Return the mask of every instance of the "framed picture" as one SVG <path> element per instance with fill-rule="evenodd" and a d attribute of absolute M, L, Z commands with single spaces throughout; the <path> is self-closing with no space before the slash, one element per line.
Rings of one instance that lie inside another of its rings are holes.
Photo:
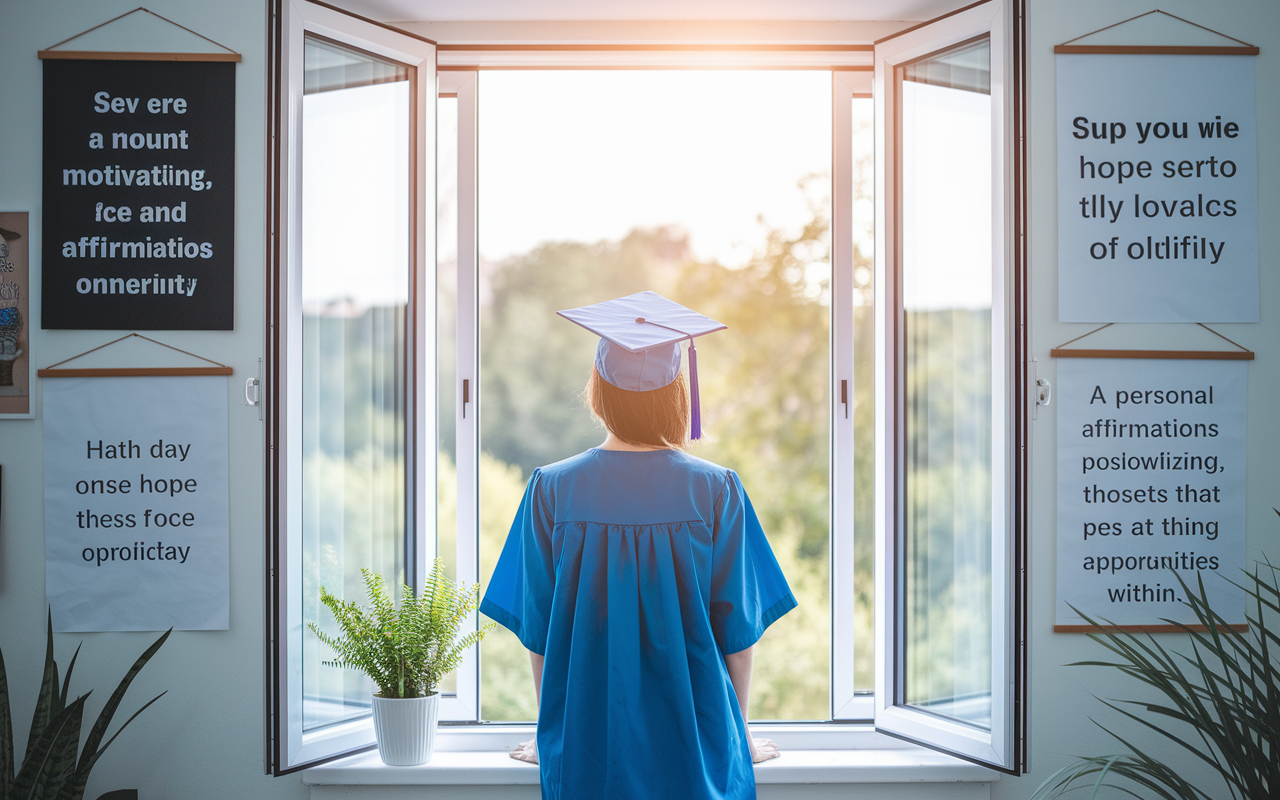
<path fill-rule="evenodd" d="M 32 399 L 33 375 L 31 352 L 31 329 L 29 309 L 30 284 L 29 265 L 29 212 L 0 212 L 0 418 L 32 418 L 34 414 Z"/>

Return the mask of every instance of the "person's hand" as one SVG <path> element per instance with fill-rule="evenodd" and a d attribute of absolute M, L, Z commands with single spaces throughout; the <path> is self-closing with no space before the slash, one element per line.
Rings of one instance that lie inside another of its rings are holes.
<path fill-rule="evenodd" d="M 510 758 L 536 765 L 539 763 L 535 738 L 519 744 L 508 754 Z"/>
<path fill-rule="evenodd" d="M 780 755 L 780 751 L 777 745 L 773 740 L 765 738 L 753 738 L 749 737 L 751 755 L 753 763 L 758 763 L 776 758 Z"/>

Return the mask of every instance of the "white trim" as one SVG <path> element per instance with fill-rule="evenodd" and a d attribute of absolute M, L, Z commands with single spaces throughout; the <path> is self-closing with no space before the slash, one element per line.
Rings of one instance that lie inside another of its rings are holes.
<path fill-rule="evenodd" d="M 853 140 L 852 97 L 869 93 L 871 73 L 832 71 L 832 114 L 833 124 L 831 237 L 832 267 L 832 339 L 831 468 L 830 479 L 832 506 L 830 531 L 831 541 L 830 557 L 831 639 L 830 712 L 832 720 L 869 719 L 873 713 L 871 697 L 856 695 L 854 679 L 855 652 L 859 644 L 854 637 L 856 591 L 850 577 L 855 573 L 855 508 L 859 498 L 855 498 L 854 378 L 853 271 Z M 847 404 L 841 402 L 842 381 L 846 389 Z"/>
<path fill-rule="evenodd" d="M 477 204 L 477 81 L 475 72 L 440 73 L 440 93 L 457 94 L 457 315 L 456 319 L 457 365 L 455 400 L 457 497 L 456 532 L 456 574 L 458 582 L 475 583 L 479 581 L 479 468 L 477 282 L 478 267 Z M 479 721 L 479 645 L 467 650 L 457 671 L 457 696 L 441 699 L 440 720 Z M 469 380 L 470 396 L 465 408 L 462 399 L 462 382 Z M 479 616 L 473 612 L 467 623 L 473 631 Z"/>
<path fill-rule="evenodd" d="M 756 784 L 893 784 L 992 783 L 1001 777 L 990 770 L 877 734 L 865 726 L 849 726 L 837 733 L 827 732 L 819 738 L 799 726 L 752 726 L 753 733 L 779 741 L 783 756 L 755 766 Z M 532 735 L 531 726 L 494 726 L 483 731 L 438 730 L 432 762 L 418 767 L 385 767 L 375 752 L 362 753 L 306 771 L 302 781 L 309 785 L 411 786 L 422 785 L 538 785 L 538 767 L 509 759 L 506 752 Z"/>
<path fill-rule="evenodd" d="M 429 509 L 423 487 L 435 483 L 435 459 L 426 460 L 415 434 L 434 428 L 435 400 L 434 379 L 426 370 L 425 349 L 434 337 L 434 304 L 434 285 L 422 279 L 435 258 L 434 225 L 426 226 L 427 186 L 431 186 L 430 208 L 434 209 L 435 169 L 435 102 L 434 45 L 357 19 L 307 0 L 286 0 L 283 5 L 281 57 L 282 61 L 280 166 L 283 290 L 286 297 L 283 324 L 284 382 L 276 389 L 282 409 L 281 463 L 285 486 L 277 488 L 285 513 L 281 523 L 284 548 L 279 602 L 283 619 L 281 668 L 276 676 L 278 697 L 283 698 L 282 719 L 277 721 L 281 758 L 275 770 L 289 770 L 374 742 L 371 719 L 366 718 L 303 732 L 301 646 L 303 626 L 301 602 L 302 562 L 301 420 L 302 416 L 301 289 L 302 249 L 301 234 L 301 128 L 303 84 L 303 41 L 305 33 L 314 33 L 408 66 L 415 75 L 413 160 L 420 169 L 414 181 L 416 244 L 413 254 L 417 312 L 412 329 L 413 362 L 406 364 L 415 383 L 408 424 L 411 477 L 406 489 L 413 516 L 408 520 L 415 539 L 410 552 L 420 585 L 428 547 L 425 536 Z"/>
<path fill-rule="evenodd" d="M 695 46 L 750 46 L 773 45 L 837 46 L 855 44 L 869 45 L 915 24 L 908 20 L 798 20 L 792 19 L 738 20 L 682 20 L 677 23 L 667 20 L 543 20 L 405 21 L 392 23 L 397 27 L 438 42 L 445 49 L 466 45 L 486 45 Z"/>
<path fill-rule="evenodd" d="M 469 50 L 449 50 L 440 52 L 439 63 L 441 70 L 464 69 L 810 69 L 829 69 L 833 67 L 871 67 L 872 60 L 870 51 L 828 50 L 665 50 L 599 50 Z"/>
<path fill-rule="evenodd" d="M 877 651 L 875 718 L 877 729 L 1004 769 L 1014 769 L 1012 693 L 1012 551 L 1011 544 L 1013 491 L 1009 428 L 1012 416 L 1008 386 L 1013 381 L 1009 325 L 1011 284 L 1007 269 L 1011 213 L 1008 165 L 1011 148 L 1007 139 L 1011 99 L 1008 82 L 1012 68 L 1011 16 L 1007 0 L 992 0 L 891 39 L 877 47 L 875 55 L 875 90 L 877 117 L 877 213 L 876 305 L 878 341 L 877 364 L 877 481 L 876 525 L 881 534 L 876 543 Z M 896 463 L 896 443 L 905 433 L 899 412 L 905 377 L 894 368 L 901 354 L 901 303 L 895 289 L 901 243 L 895 218 L 898 207 L 896 132 L 898 113 L 894 70 L 897 66 L 987 33 L 991 44 L 993 249 L 992 366 L 992 456 L 991 727 L 988 732 L 908 706 L 902 701 L 905 628 L 900 616 L 897 555 L 902 504 L 895 491 L 902 481 L 901 465 Z"/>

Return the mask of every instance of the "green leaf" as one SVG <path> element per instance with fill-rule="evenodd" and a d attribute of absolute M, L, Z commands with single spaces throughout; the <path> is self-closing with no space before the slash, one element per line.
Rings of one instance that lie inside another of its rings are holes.
<path fill-rule="evenodd" d="M 80 723 L 87 694 L 80 697 L 49 720 L 38 739 L 28 743 L 27 755 L 12 788 L 11 800 L 53 800 L 66 778 L 74 769 L 76 752 L 79 745 Z"/>
<path fill-rule="evenodd" d="M 69 792 L 64 791 L 61 797 L 67 800 L 81 800 L 85 789 L 90 771 L 115 737 L 99 748 L 99 744 L 102 740 L 114 714 L 133 680 L 145 665 L 164 643 L 172 632 L 172 627 L 164 633 L 134 662 L 102 709 L 85 742 L 73 780 L 68 784 Z M 158 696 L 145 705 L 120 727 L 120 731 L 149 705 L 159 699 Z"/>
<path fill-rule="evenodd" d="M 492 626 L 486 626 L 459 639 L 459 629 L 479 605 L 478 585 L 458 587 L 444 575 L 443 561 L 437 558 L 419 596 L 408 586 L 401 586 L 401 598 L 398 608 L 387 592 L 384 579 L 366 568 L 362 572 L 372 608 L 367 612 L 350 602 L 344 604 L 321 587 L 320 600 L 332 613 L 341 633 L 337 636 L 328 635 L 313 622 L 307 624 L 319 640 L 333 650 L 336 658 L 326 664 L 363 671 L 377 684 L 382 697 L 423 697 L 433 692 L 441 679 L 456 666 L 466 648 L 478 642 Z"/>
<path fill-rule="evenodd" d="M 3 657 L 0 652 L 0 800 L 9 800 L 15 776 L 14 771 L 14 746 L 7 678 Z"/>
<path fill-rule="evenodd" d="M 54 716 L 58 693 L 58 681 L 56 664 L 54 660 L 51 613 L 49 609 L 47 621 L 47 641 L 45 661 L 42 680 L 28 738 L 28 756 L 24 757 L 24 763 L 29 756 L 32 743 L 37 742 Z"/>
<path fill-rule="evenodd" d="M 60 696 L 59 707 L 65 707 L 71 680 L 72 673 L 82 645 L 82 642 L 77 647 L 72 659 L 68 666 L 66 674 L 63 680 Z"/>
<path fill-rule="evenodd" d="M 1123 700 L 1103 701 L 1109 708 L 1175 746 L 1179 760 L 1161 761 L 1136 746 L 1122 734 L 1101 725 L 1102 729 L 1132 752 L 1130 756 L 1082 757 L 1079 762 L 1054 773 L 1036 789 L 1033 800 L 1046 800 L 1085 786 L 1076 785 L 1092 777 L 1094 794 L 1104 785 L 1138 796 L 1182 800 L 1209 800 L 1211 796 L 1179 775 L 1177 769 L 1201 760 L 1218 772 L 1234 799 L 1271 797 L 1280 785 L 1280 769 L 1276 756 L 1280 748 L 1280 670 L 1271 645 L 1280 643 L 1277 633 L 1268 626 L 1280 611 L 1280 588 L 1275 567 L 1265 561 L 1270 578 L 1264 577 L 1262 563 L 1240 583 L 1230 581 L 1252 599 L 1256 614 L 1245 614 L 1250 627 L 1248 633 L 1236 633 L 1225 618 L 1211 607 L 1202 576 L 1198 572 L 1194 588 L 1175 571 L 1190 610 L 1204 631 L 1193 630 L 1191 625 L 1165 620 L 1183 630 L 1190 652 L 1169 653 L 1150 635 L 1142 636 L 1113 627 L 1109 621 L 1080 616 L 1102 630 L 1088 636 L 1112 654 L 1116 660 L 1078 662 L 1082 665 L 1110 667 L 1160 692 L 1167 702 Z M 1146 793 L 1138 795 L 1129 786 L 1137 786 Z M 1190 727 L 1189 736 L 1179 725 Z"/>

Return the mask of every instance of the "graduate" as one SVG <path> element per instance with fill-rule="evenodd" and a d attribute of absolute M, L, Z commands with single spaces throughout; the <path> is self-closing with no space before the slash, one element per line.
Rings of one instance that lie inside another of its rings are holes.
<path fill-rule="evenodd" d="M 511 756 L 539 764 L 543 800 L 743 800 L 757 797 L 752 764 L 778 756 L 774 742 L 751 738 L 747 725 L 753 647 L 768 626 L 797 605 L 735 471 L 685 453 L 687 437 L 701 438 L 695 338 L 726 327 L 650 291 L 558 313 L 601 336 L 584 399 L 609 432 L 601 446 L 534 471 L 479 610 L 515 633 L 530 653 L 539 708 L 536 741 L 522 744 Z M 689 395 L 681 371 L 681 343 L 689 343 Z"/>

